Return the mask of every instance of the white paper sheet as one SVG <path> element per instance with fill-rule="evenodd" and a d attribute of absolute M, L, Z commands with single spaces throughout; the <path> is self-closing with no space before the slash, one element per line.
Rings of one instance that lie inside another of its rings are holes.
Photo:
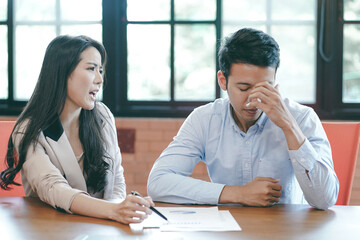
<path fill-rule="evenodd" d="M 219 211 L 217 207 L 157 207 L 155 208 L 168 218 L 168 221 L 166 221 L 154 213 L 141 223 L 137 224 L 130 224 L 132 231 L 136 232 L 140 231 L 145 228 L 160 228 L 160 231 L 241 231 L 241 229 L 229 211 Z"/>

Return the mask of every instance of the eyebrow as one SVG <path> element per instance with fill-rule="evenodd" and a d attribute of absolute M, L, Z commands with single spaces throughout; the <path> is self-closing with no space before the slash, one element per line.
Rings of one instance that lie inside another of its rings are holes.
<path fill-rule="evenodd" d="M 245 87 L 243 86 L 249 87 L 253 86 L 249 83 L 246 83 L 240 82 L 235 84 L 240 87 L 243 87 L 241 86 Z"/>
<path fill-rule="evenodd" d="M 98 64 L 97 64 L 93 62 L 86 62 L 86 64 L 95 65 L 93 66 L 98 67 Z M 100 64 L 99 68 L 103 68 L 102 64 L 101 66 Z"/>
<path fill-rule="evenodd" d="M 239 82 L 235 84 L 240 85 L 252 86 L 252 84 L 244 82 Z M 266 81 L 270 84 L 273 84 L 275 82 L 273 81 Z"/>

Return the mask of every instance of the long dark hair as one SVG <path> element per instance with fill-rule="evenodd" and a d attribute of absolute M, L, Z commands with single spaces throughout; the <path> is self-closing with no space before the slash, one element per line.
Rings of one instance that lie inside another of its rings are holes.
<path fill-rule="evenodd" d="M 27 150 L 33 142 L 36 145 L 40 132 L 48 126 L 52 124 L 54 120 L 58 119 L 64 107 L 67 94 L 67 80 L 81 59 L 81 53 L 89 47 L 95 47 L 99 52 L 101 56 L 103 66 L 105 65 L 106 57 L 106 51 L 102 44 L 86 36 L 79 36 L 73 37 L 65 35 L 56 37 L 48 46 L 46 50 L 40 74 L 34 91 L 24 110 L 19 116 L 9 140 L 7 153 L 5 161 L 7 168 L 0 175 L 0 180 L 1 188 L 6 190 L 10 189 L 9 184 L 21 185 L 13 181 L 15 176 L 21 169 L 26 159 Z M 102 131 L 102 121 L 105 120 L 97 109 L 95 103 L 95 107 L 91 110 L 86 110 L 82 109 L 79 118 L 79 137 L 84 150 L 84 173 L 87 177 L 87 182 L 88 191 L 98 192 L 104 190 L 106 183 L 106 172 L 109 168 L 109 164 L 105 160 L 106 156 Z M 26 120 L 28 123 L 20 143 L 17 156 L 12 138 L 15 128 Z"/>

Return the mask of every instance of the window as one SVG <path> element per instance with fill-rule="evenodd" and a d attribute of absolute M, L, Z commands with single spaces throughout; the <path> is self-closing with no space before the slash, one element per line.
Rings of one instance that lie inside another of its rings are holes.
<path fill-rule="evenodd" d="M 214 73 L 216 69 L 215 63 L 216 35 L 215 31 L 216 5 L 216 0 L 175 0 L 172 5 L 169 1 L 158 1 L 137 0 L 128 2 L 127 11 L 127 66 L 128 71 L 127 80 L 127 96 L 129 101 L 197 101 L 210 101 L 215 99 Z"/>
<path fill-rule="evenodd" d="M 272 35 L 280 45 L 281 53 L 281 61 L 277 76 L 281 94 L 314 108 L 322 119 L 360 119 L 360 49 L 357 43 L 360 39 L 360 0 L 331 1 L 323 0 L 309 0 L 305 1 L 289 0 L 151 0 L 105 0 L 82 1 L 60 0 L 41 1 L 37 0 L 0 0 L 0 51 L 9 54 L 0 56 L 0 84 L 7 87 L 0 89 L 0 109 L 7 114 L 18 114 L 31 93 L 38 75 L 45 48 L 51 39 L 57 35 L 67 33 L 75 35 L 84 34 L 103 41 L 108 53 L 103 100 L 116 116 L 167 117 L 186 117 L 193 108 L 227 95 L 217 86 L 216 73 L 218 66 L 216 53 L 220 45 L 220 39 L 242 27 L 252 27 L 260 29 Z"/>
<path fill-rule="evenodd" d="M 98 40 L 102 41 L 101 12 L 101 0 L 93 0 L 90 5 L 86 0 L 75 1 L 71 0 L 50 0 L 46 1 L 30 0 L 14 0 L 14 33 L 15 37 L 14 56 L 15 60 L 14 69 L 14 100 L 25 100 L 29 99 L 36 83 L 46 48 L 50 41 L 56 36 L 62 34 L 68 34 L 72 35 L 85 34 Z"/>
<path fill-rule="evenodd" d="M 104 43 L 111 59 L 113 53 L 116 62 L 110 60 L 107 69 L 107 79 L 119 77 L 122 82 L 117 84 L 108 81 L 105 91 L 104 101 L 120 115 L 143 116 L 185 116 L 196 106 L 213 100 L 220 95 L 216 82 L 216 55 L 217 41 L 220 37 L 219 31 L 221 23 L 217 8 L 219 1 L 213 0 L 158 0 L 154 1 L 140 0 L 132 0 L 127 2 L 104 5 L 104 11 L 118 19 L 108 22 L 104 21 Z M 113 34 L 113 28 L 108 28 L 106 24 L 113 24 L 113 21 L 119 22 L 119 36 Z"/>
<path fill-rule="evenodd" d="M 344 33 L 343 54 L 343 90 L 342 101 L 345 103 L 360 103 L 360 48 L 359 44 L 360 36 L 360 1 L 350 0 L 344 0 L 344 23 L 343 29 Z"/>
<path fill-rule="evenodd" d="M 0 0 L 0 54 L 1 52 L 0 59 L 0 87 L 1 85 L 0 92 L 0 99 L 7 99 L 9 90 L 8 85 L 8 31 L 8 27 L 7 4 L 7 0 Z"/>
<path fill-rule="evenodd" d="M 280 66 L 277 73 L 277 82 L 280 86 L 279 90 L 282 96 L 289 97 L 298 102 L 309 104 L 314 104 L 316 101 L 316 44 L 316 0 L 297 1 L 281 0 L 262 0 L 258 1 L 246 0 L 223 0 L 223 13 L 222 17 L 223 21 L 222 28 L 223 36 L 226 36 L 242 27 L 251 27 L 263 30 L 274 37 L 280 47 Z"/>
<path fill-rule="evenodd" d="M 92 0 L 90 5 L 87 0 L 49 0 L 45 1 L 33 0 L 16 0 L 12 1 L 0 0 L 1 9 L 0 14 L 0 52 L 9 54 L 1 54 L 0 59 L 0 65 L 1 85 L 6 87 L 1 87 L 0 94 L 0 101 L 3 105 L 6 111 L 10 113 L 18 114 L 21 108 L 30 97 L 36 83 L 40 70 L 46 48 L 50 41 L 56 36 L 62 34 L 78 35 L 82 34 L 90 36 L 102 42 L 102 0 Z M 7 14 L 7 9 L 9 9 L 9 17 Z M 8 43 L 7 39 L 13 40 Z"/>

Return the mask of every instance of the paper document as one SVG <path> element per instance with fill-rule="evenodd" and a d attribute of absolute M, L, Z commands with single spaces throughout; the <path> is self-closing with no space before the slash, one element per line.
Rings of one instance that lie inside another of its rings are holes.
<path fill-rule="evenodd" d="M 158 228 L 162 231 L 241 231 L 240 227 L 231 214 L 228 210 L 223 211 L 219 211 L 217 207 L 157 207 L 155 208 L 168 218 L 167 222 L 156 214 L 152 214 L 146 219 L 141 223 L 134 224 L 130 224 L 131 229 L 135 232 L 140 231 L 145 228 Z"/>

